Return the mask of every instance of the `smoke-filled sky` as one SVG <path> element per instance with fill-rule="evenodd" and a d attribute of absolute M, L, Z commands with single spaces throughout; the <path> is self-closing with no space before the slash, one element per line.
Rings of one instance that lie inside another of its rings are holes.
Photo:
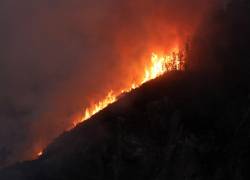
<path fill-rule="evenodd" d="M 1 83 L 0 88 L 0 166 L 21 160 L 31 158 L 34 154 L 71 125 L 73 119 L 80 118 L 82 111 L 90 102 L 106 95 L 109 90 L 124 87 L 137 77 L 138 69 L 142 69 L 146 59 L 152 51 L 163 52 L 178 44 L 182 45 L 192 37 L 203 18 L 214 3 L 214 0 L 174 0 L 130 0 L 126 1 L 120 0 L 35 0 L 1 0 L 0 5 L 0 79 Z"/>

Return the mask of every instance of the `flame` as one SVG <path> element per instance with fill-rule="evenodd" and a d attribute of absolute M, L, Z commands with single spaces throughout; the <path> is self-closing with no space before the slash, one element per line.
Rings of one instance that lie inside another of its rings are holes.
<path fill-rule="evenodd" d="M 145 67 L 145 70 L 141 80 L 138 82 L 133 82 L 130 87 L 125 88 L 119 92 L 115 94 L 112 90 L 108 93 L 106 97 L 101 100 L 93 105 L 85 109 L 84 114 L 84 115 L 80 121 L 73 122 L 74 126 L 88 119 L 97 113 L 116 101 L 117 101 L 119 95 L 123 93 L 125 93 L 137 88 L 146 82 L 156 78 L 162 75 L 167 72 L 177 70 L 184 70 L 184 61 L 183 54 L 179 51 L 175 49 L 172 54 L 162 55 L 157 55 L 156 53 L 152 53 L 151 57 L 151 61 L 149 65 Z"/>
<path fill-rule="evenodd" d="M 180 53 L 174 53 L 171 55 L 160 56 L 154 53 L 152 53 L 151 60 L 151 65 L 150 67 L 145 69 L 145 73 L 144 78 L 141 84 L 140 85 L 148 81 L 160 76 L 169 71 L 177 70 L 181 70 L 181 66 L 180 68 L 181 62 Z"/>
<path fill-rule="evenodd" d="M 39 151 L 37 154 L 38 158 L 39 157 L 43 155 L 43 151 Z"/>
<path fill-rule="evenodd" d="M 92 106 L 93 107 L 86 108 L 84 117 L 83 118 L 80 122 L 82 122 L 83 121 L 88 119 L 92 116 L 106 107 L 110 104 L 111 104 L 117 100 L 117 98 L 114 94 L 112 90 L 111 90 L 105 98 L 101 101 L 100 101 Z M 79 123 L 75 122 L 75 126 Z"/>

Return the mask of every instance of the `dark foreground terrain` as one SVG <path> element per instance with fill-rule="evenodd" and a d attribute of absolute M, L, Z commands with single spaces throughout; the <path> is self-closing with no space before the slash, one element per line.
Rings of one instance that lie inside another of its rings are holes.
<path fill-rule="evenodd" d="M 123 97 L 119 101 L 95 116 L 90 120 L 85 122 L 70 132 L 64 134 L 48 147 L 44 155 L 36 161 L 26 162 L 4 170 L 0 175 L 0 179 L 13 180 L 57 180 L 86 179 L 133 179 L 137 180 L 156 179 L 239 179 L 247 176 L 250 165 L 250 94 L 230 89 L 222 84 L 198 79 L 191 74 L 175 72 L 148 83 L 131 93 Z"/>
<path fill-rule="evenodd" d="M 37 160 L 18 164 L 0 171 L 0 180 L 98 180 L 102 179 L 113 180 L 163 180 L 167 179 L 172 180 L 235 180 L 250 179 L 250 78 L 250 54 L 249 50 L 250 40 L 250 6 L 248 1 L 235 1 L 226 8 L 219 10 L 204 23 L 193 39 L 188 57 L 188 69 L 184 72 L 172 72 L 150 82 L 130 93 L 122 96 L 120 100 L 69 132 L 65 133 L 55 140 L 46 150 L 43 156 Z"/>
<path fill-rule="evenodd" d="M 216 81 L 198 79 L 192 73 L 173 72 L 146 84 L 142 87 L 123 97 L 117 102 L 95 116 L 90 120 L 83 123 L 70 132 L 65 133 L 52 143 L 46 150 L 45 154 L 38 160 L 22 163 L 4 170 L 0 175 L 0 180 L 56 180 L 87 179 L 91 180 L 108 179 L 117 179 L 122 180 L 132 179 L 136 180 L 191 179 L 247 179 L 250 165 L 250 93 L 236 87 L 228 87 L 221 83 Z"/>

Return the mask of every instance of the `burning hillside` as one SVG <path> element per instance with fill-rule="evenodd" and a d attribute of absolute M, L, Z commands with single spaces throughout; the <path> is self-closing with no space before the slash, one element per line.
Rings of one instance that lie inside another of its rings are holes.
<path fill-rule="evenodd" d="M 65 131 L 72 129 L 81 122 L 91 117 L 111 103 L 115 102 L 134 89 L 166 72 L 184 70 L 184 58 L 183 45 L 191 40 L 200 23 L 215 4 L 216 0 L 193 0 L 189 1 L 183 0 L 172 1 L 168 0 L 84 0 L 62 0 L 58 1 L 30 0 L 12 0 L 3 0 L 0 7 L 1 11 L 7 16 L 0 17 L 0 34 L 1 38 L 0 47 L 0 79 L 2 83 L 0 97 L 0 156 L 0 167 L 24 160 L 33 159 L 41 155 L 41 151 L 57 137 Z"/>
<path fill-rule="evenodd" d="M 163 36 L 167 39 L 164 33 L 164 21 L 159 20 L 160 14 L 165 13 L 160 7 L 148 16 L 141 16 L 142 21 L 129 21 L 120 29 L 119 21 L 115 21 L 114 31 L 107 30 L 108 34 L 126 32 L 119 37 L 118 46 L 116 39 L 107 38 L 109 42 L 113 42 L 115 46 L 109 46 L 104 42 L 105 47 L 111 47 L 109 51 L 94 51 L 99 60 L 106 56 L 110 61 L 112 52 L 115 59 L 119 57 L 119 65 L 123 62 L 128 67 L 128 61 L 123 61 L 123 58 L 132 57 L 136 60 L 134 71 L 138 79 L 134 81 L 129 81 L 113 69 L 113 79 L 107 78 L 110 86 L 97 86 L 96 90 L 108 92 L 106 98 L 96 98 L 87 94 L 96 101 L 85 109 L 83 118 L 76 122 L 77 126 L 63 133 L 48 146 L 43 152 L 39 152 L 39 157 L 35 160 L 21 163 L 0 170 L 0 180 L 68 180 L 75 179 L 98 180 L 102 179 L 117 180 L 183 180 L 219 180 L 223 179 L 242 180 L 249 180 L 250 154 L 250 84 L 249 80 L 250 58 L 249 44 L 250 40 L 250 3 L 246 0 L 231 0 L 233 2 L 223 1 L 223 6 L 218 8 L 202 23 L 190 42 L 187 55 L 183 56 L 179 49 L 171 50 L 171 45 L 164 46 Z M 75 91 L 71 91 L 69 99 L 75 98 L 71 105 L 77 103 L 81 109 L 83 101 Z M 125 11 L 121 19 L 125 21 L 128 16 L 137 17 L 138 9 L 132 8 L 132 11 Z M 50 124 L 46 124 L 44 130 L 39 123 L 33 131 L 40 130 L 50 136 Z M 143 68 L 136 68 L 140 61 L 139 57 L 153 51 L 157 52 L 142 60 Z M 157 1 L 147 1 L 142 9 L 149 13 L 152 4 Z M 132 7 L 145 2 L 136 0 L 124 8 Z M 100 82 L 106 78 L 102 72 L 103 77 L 95 77 L 93 82 Z M 58 96 L 56 104 L 68 104 L 60 101 L 63 96 Z M 91 71 L 86 78 L 90 81 L 95 71 Z M 118 79 L 125 80 L 128 86 L 119 84 Z M 165 47 L 165 53 L 159 53 L 160 47 Z M 116 61 L 112 61 L 107 67 L 114 66 Z M 123 74 L 130 75 L 129 67 Z M 86 76 L 75 76 L 71 79 L 82 78 Z M 6 150 L 1 150 L 1 154 L 8 154 Z M 151 29 L 148 34 L 142 29 Z M 166 1 L 159 1 L 160 5 L 164 5 Z M 130 28 L 134 22 L 136 28 Z M 188 23 L 191 17 L 187 15 Z M 158 47 L 156 42 L 162 42 Z M 67 83 L 64 87 L 71 87 Z M 92 120 L 85 121 L 88 117 Z M 62 129 L 59 125 L 58 132 Z M 100 39 L 106 39 L 102 35 Z"/>
<path fill-rule="evenodd" d="M 172 71 L 177 71 L 184 70 L 185 65 L 184 56 L 183 52 L 179 50 L 176 50 L 171 53 L 167 55 L 159 55 L 155 53 L 152 53 L 151 57 L 151 61 L 144 71 L 144 75 L 142 76 L 141 80 L 137 82 L 133 82 L 130 86 L 123 89 L 119 92 L 114 92 L 112 89 L 105 98 L 101 100 L 97 103 L 95 103 L 88 108 L 84 111 L 84 115 L 82 119 L 80 121 L 74 122 L 74 126 L 83 121 L 88 119 L 92 116 L 106 107 L 110 104 L 116 101 L 118 96 L 121 94 L 129 92 L 134 89 L 137 88 L 144 83 L 156 78 L 164 74 L 165 73 Z"/>
<path fill-rule="evenodd" d="M 141 86 L 141 85 L 162 75 L 172 71 L 183 71 L 185 68 L 185 54 L 183 50 L 179 50 L 178 48 L 173 48 L 170 52 L 169 54 L 165 54 L 159 55 L 155 53 L 151 54 L 150 62 L 145 64 L 147 64 L 147 65 L 144 70 L 145 71 L 141 70 L 138 71 L 143 73 L 137 82 L 132 82 L 130 86 L 123 89 L 117 92 L 110 90 L 107 96 L 98 102 L 93 104 L 89 107 L 84 110 L 84 115 L 81 120 L 73 121 L 73 127 L 70 127 L 70 129 L 75 127 L 80 123 L 88 119 L 111 104 L 118 100 L 120 95 L 127 93 Z M 37 157 L 40 157 L 43 153 L 43 151 L 39 150 L 38 154 L 37 152 Z"/>

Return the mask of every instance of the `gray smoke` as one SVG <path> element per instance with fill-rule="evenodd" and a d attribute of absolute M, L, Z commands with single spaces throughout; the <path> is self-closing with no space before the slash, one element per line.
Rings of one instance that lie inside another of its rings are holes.
<path fill-rule="evenodd" d="M 125 83 L 134 78 L 134 67 L 142 65 L 142 57 L 153 50 L 168 48 L 177 43 L 184 42 L 192 36 L 202 19 L 208 12 L 212 5 L 215 5 L 215 1 L 199 0 L 188 1 L 184 0 L 173 1 L 169 0 L 130 0 L 126 1 L 118 0 L 73 0 L 69 1 L 29 0 L 1 0 L 0 5 L 0 27 L 0 78 L 1 82 L 0 91 L 0 166 L 26 159 L 32 158 L 37 150 L 42 148 L 70 126 L 73 119 L 79 118 L 82 113 L 83 108 L 87 106 L 89 102 L 104 96 L 108 90 L 123 87 Z"/>

